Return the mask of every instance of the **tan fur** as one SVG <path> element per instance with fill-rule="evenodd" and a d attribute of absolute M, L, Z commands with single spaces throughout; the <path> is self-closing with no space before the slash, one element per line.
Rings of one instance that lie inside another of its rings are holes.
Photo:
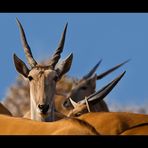
<path fill-rule="evenodd" d="M 142 114 L 131 113 L 125 112 L 99 112 L 97 113 L 89 113 L 81 115 L 79 118 L 80 119 L 85 121 L 92 125 L 101 135 L 118 135 L 124 131 L 125 131 L 134 126 L 137 125 L 145 123 L 148 123 L 148 115 Z M 144 131 L 144 130 L 140 132 L 148 135 L 148 130 Z M 136 129 L 140 131 L 140 127 Z M 146 129 L 146 126 L 144 126 L 144 129 Z"/>
<path fill-rule="evenodd" d="M 30 81 L 30 94 L 32 94 L 36 100 L 36 104 L 44 104 L 48 102 L 53 98 L 55 90 L 56 84 L 57 83 L 53 80 L 56 75 L 56 73 L 52 70 L 49 69 L 47 70 L 43 68 L 41 69 L 34 69 L 30 71 L 29 76 L 32 76 L 33 80 Z M 45 99 L 48 98 L 48 100 Z"/>
<path fill-rule="evenodd" d="M 27 119 L 12 117 L 11 117 L 4 115 L 0 115 L 0 135 L 96 135 L 98 134 L 94 128 L 86 122 L 82 121 L 78 119 L 65 119 L 53 122 L 43 122 L 35 121 Z"/>
<path fill-rule="evenodd" d="M 128 129 L 121 133 L 120 135 L 148 135 L 148 123 L 144 123 L 146 124 L 140 124 L 134 127 Z"/>
<path fill-rule="evenodd" d="M 54 112 L 54 118 L 55 116 L 54 121 L 55 121 L 65 118 L 66 118 L 68 117 L 63 114 L 56 112 Z M 23 118 L 30 119 L 31 119 L 31 112 L 29 111 L 27 112 L 26 112 L 24 116 L 23 117 Z"/>
<path fill-rule="evenodd" d="M 30 92 L 31 110 L 31 116 L 25 115 L 26 118 L 29 118 L 34 119 L 40 121 L 42 121 L 42 117 L 44 121 L 44 119 L 43 115 L 39 112 L 38 105 L 41 104 L 49 104 L 50 107 L 53 106 L 53 100 L 56 84 L 57 83 L 53 80 L 57 73 L 52 70 L 44 68 L 45 67 L 39 68 L 38 67 L 33 69 L 32 69 L 29 74 L 33 79 L 30 82 Z M 49 116 L 51 116 L 50 114 Z"/>

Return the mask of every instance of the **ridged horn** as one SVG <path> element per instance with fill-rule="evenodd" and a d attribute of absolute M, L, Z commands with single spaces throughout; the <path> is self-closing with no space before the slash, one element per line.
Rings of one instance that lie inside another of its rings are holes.
<path fill-rule="evenodd" d="M 21 39 L 24 50 L 27 60 L 29 64 L 32 68 L 36 66 L 37 64 L 37 63 L 33 57 L 31 50 L 27 42 L 27 41 L 24 30 L 19 20 L 16 18 L 16 19 L 20 32 Z"/>
<path fill-rule="evenodd" d="M 66 34 L 68 23 L 65 25 L 64 31 L 63 31 L 61 39 L 59 43 L 58 47 L 55 52 L 51 58 L 49 65 L 53 67 L 53 70 L 55 66 L 58 62 L 61 56 L 60 54 L 62 53 L 64 46 Z"/>
<path fill-rule="evenodd" d="M 101 79 L 112 72 L 125 64 L 130 61 L 130 60 L 131 59 L 127 60 L 124 62 L 120 64 L 119 64 L 112 68 L 98 75 L 97 76 L 97 80 Z"/>

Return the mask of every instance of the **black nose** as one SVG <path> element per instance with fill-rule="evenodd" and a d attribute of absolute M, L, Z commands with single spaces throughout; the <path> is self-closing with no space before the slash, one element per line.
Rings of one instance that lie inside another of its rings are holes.
<path fill-rule="evenodd" d="M 38 107 L 43 114 L 46 114 L 49 108 L 49 105 L 45 104 L 39 104 Z"/>
<path fill-rule="evenodd" d="M 39 109 L 43 109 L 45 105 L 39 105 L 41 104 L 38 105 Z"/>

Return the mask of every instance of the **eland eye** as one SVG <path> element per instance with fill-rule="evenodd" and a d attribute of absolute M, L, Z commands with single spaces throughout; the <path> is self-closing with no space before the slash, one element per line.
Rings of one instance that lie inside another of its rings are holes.
<path fill-rule="evenodd" d="M 34 78 L 32 76 L 28 76 L 29 81 L 30 81 Z"/>

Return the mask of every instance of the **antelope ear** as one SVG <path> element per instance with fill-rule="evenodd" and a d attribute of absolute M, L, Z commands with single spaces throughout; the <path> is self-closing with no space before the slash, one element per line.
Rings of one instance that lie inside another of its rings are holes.
<path fill-rule="evenodd" d="M 13 57 L 15 66 L 17 71 L 25 77 L 27 78 L 28 75 L 30 70 L 28 69 L 25 63 L 14 54 Z"/>
<path fill-rule="evenodd" d="M 57 79 L 60 79 L 63 75 L 69 71 L 72 63 L 73 58 L 73 54 L 71 53 L 69 56 L 58 65 L 57 65 L 55 69 L 58 73 L 59 78 Z"/>

